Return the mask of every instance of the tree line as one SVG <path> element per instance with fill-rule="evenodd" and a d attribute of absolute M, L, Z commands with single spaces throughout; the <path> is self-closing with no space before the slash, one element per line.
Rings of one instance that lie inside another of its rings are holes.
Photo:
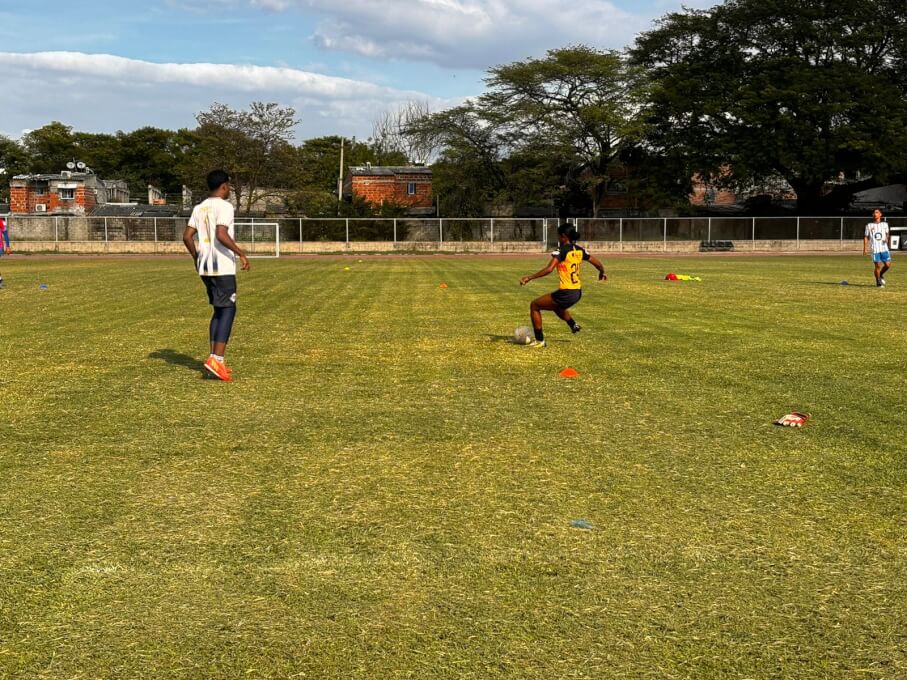
<path fill-rule="evenodd" d="M 248 207 L 269 188 L 281 188 L 291 211 L 312 215 L 370 214 L 379 208 L 359 203 L 339 204 L 336 191 L 342 145 L 345 165 L 432 163 L 435 192 L 445 216 L 474 216 L 526 206 L 552 206 L 560 215 L 591 215 L 607 193 L 617 189 L 633 194 L 641 212 L 671 207 L 686 210 L 694 176 L 716 187 L 757 194 L 762 186 L 783 182 L 795 191 L 800 213 L 827 214 L 845 208 L 854 192 L 907 177 L 907 19 L 902 0 L 729 0 L 708 10 L 687 9 L 665 15 L 623 52 L 576 44 L 487 70 L 484 93 L 457 107 L 433 112 L 418 101 L 376 117 L 372 137 L 362 142 L 329 135 L 293 144 L 294 109 L 257 101 L 243 112 L 218 103 L 196 116 L 197 128 L 172 131 L 149 127 L 110 135 L 77 132 L 56 121 L 14 140 L 0 138 L 0 162 L 8 172 L 56 172 L 75 157 L 105 177 L 126 179 L 134 193 L 150 183 L 173 195 L 185 184 L 201 192 L 200 180 L 210 166 L 230 168 Z"/>

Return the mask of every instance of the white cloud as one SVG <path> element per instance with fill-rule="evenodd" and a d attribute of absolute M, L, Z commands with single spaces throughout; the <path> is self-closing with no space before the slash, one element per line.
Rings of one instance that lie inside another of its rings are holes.
<path fill-rule="evenodd" d="M 326 134 L 368 135 L 374 121 L 380 113 L 413 99 L 430 100 L 438 107 L 448 104 L 419 92 L 397 90 L 362 81 L 336 77 L 290 68 L 204 63 L 182 64 L 175 63 L 161 64 L 109 55 L 66 52 L 13 53 L 0 51 L 0 76 L 8 92 L 18 93 L 4 101 L 4 134 L 28 127 L 37 127 L 53 120 L 59 120 L 80 130 L 97 132 L 133 129 L 146 125 L 170 128 L 195 127 L 194 114 L 207 109 L 214 100 L 244 109 L 253 100 L 274 101 L 295 107 L 302 122 L 297 137 L 304 138 Z"/>
<path fill-rule="evenodd" d="M 381 0 L 343 0 L 246 0 L 253 6 L 282 11 L 293 7 L 311 11 L 323 17 L 313 38 L 321 48 L 353 52 L 364 56 L 435 62 L 444 67 L 486 69 L 490 66 L 543 53 L 547 49 L 581 43 L 598 47 L 619 49 L 631 43 L 636 34 L 650 26 L 651 16 L 628 12 L 605 0 Z"/>

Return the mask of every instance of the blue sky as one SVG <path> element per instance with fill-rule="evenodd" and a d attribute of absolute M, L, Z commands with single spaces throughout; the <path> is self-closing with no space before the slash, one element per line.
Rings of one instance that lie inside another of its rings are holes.
<path fill-rule="evenodd" d="M 367 137 L 379 116 L 413 100 L 426 101 L 433 110 L 451 106 L 482 91 L 482 78 L 488 66 L 544 54 L 545 50 L 579 42 L 603 48 L 623 48 L 655 18 L 681 7 L 707 7 L 711 2 L 660 0 L 189 0 L 156 0 L 117 4 L 95 0 L 33 3 L 0 1 L 0 73 L 6 94 L 0 113 L 0 133 L 16 138 L 24 131 L 58 120 L 86 132 L 110 132 L 150 125 L 167 128 L 194 127 L 194 115 L 216 101 L 244 109 L 252 101 L 273 101 L 296 108 L 301 122 L 296 131 L 297 140 L 329 134 Z"/>

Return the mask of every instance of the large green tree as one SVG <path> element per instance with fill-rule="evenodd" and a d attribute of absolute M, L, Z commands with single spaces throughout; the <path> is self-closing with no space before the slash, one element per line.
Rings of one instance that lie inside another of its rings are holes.
<path fill-rule="evenodd" d="M 250 210 L 253 204 L 266 196 L 262 189 L 286 185 L 287 176 L 283 170 L 290 151 L 293 131 L 298 122 L 294 109 L 273 103 L 253 102 L 248 110 L 238 110 L 216 102 L 206 111 L 196 114 L 198 126 L 194 132 L 197 144 L 195 151 L 182 165 L 181 172 L 190 179 L 188 185 L 198 190 L 203 190 L 203 179 L 210 169 L 220 167 L 229 171 L 233 180 L 238 207 Z"/>
<path fill-rule="evenodd" d="M 28 158 L 25 149 L 16 141 L 2 135 L 0 135 L 0 199 L 4 200 L 8 200 L 9 196 L 9 179 L 16 175 L 28 172 Z"/>
<path fill-rule="evenodd" d="M 698 173 L 739 188 L 780 176 L 796 191 L 800 212 L 821 212 L 831 207 L 824 202 L 828 183 L 843 173 L 872 173 L 879 182 L 905 169 L 904 149 L 907 144 L 907 22 L 903 0 L 730 0 L 706 11 L 686 10 L 663 17 L 654 30 L 641 34 L 631 52 L 634 63 L 646 69 L 653 80 L 651 98 L 646 112 L 649 126 L 646 149 L 663 157 L 677 175 Z"/>
<path fill-rule="evenodd" d="M 549 158 L 553 156 L 564 171 L 560 185 L 580 184 L 587 191 L 593 210 L 610 182 L 609 170 L 618 160 L 623 150 L 642 136 L 643 130 L 641 118 L 637 115 L 646 92 L 645 80 L 618 52 L 577 45 L 548 51 L 543 58 L 531 58 L 490 69 L 486 82 L 489 90 L 480 97 L 479 104 L 486 118 L 498 130 L 510 151 L 538 156 L 541 151 Z"/>
<path fill-rule="evenodd" d="M 29 160 L 29 172 L 40 173 L 55 173 L 65 169 L 67 163 L 77 158 L 77 151 L 76 140 L 72 132 L 72 128 L 58 121 L 54 121 L 39 128 L 33 130 L 23 135 L 22 143 Z"/>
<path fill-rule="evenodd" d="M 178 169 L 184 164 L 186 158 L 193 153 L 198 139 L 186 129 L 174 131 L 152 127 L 144 127 L 127 133 L 121 132 L 117 133 L 118 149 L 118 164 L 106 177 L 126 180 L 134 197 L 139 197 L 151 184 L 171 196 L 179 195 L 182 187 L 182 178 Z"/>
<path fill-rule="evenodd" d="M 517 206 L 559 203 L 572 206 L 571 211 L 592 214 L 610 180 L 610 169 L 619 162 L 621 154 L 642 136 L 643 126 L 638 114 L 645 91 L 645 80 L 620 54 L 580 45 L 551 50 L 542 58 L 533 58 L 491 68 L 485 81 L 488 89 L 480 97 L 459 107 L 422 117 L 408 124 L 403 134 L 433 140 L 441 150 L 435 169 L 435 180 L 448 214 L 473 214 L 486 211 L 488 202 L 509 202 Z"/>
<path fill-rule="evenodd" d="M 485 118 L 483 110 L 471 101 L 463 105 L 410 121 L 404 133 L 428 146 L 436 146 L 441 149 L 440 156 L 433 165 L 433 191 L 440 202 L 440 213 L 446 216 L 474 216 L 486 214 L 488 204 L 507 194 L 507 177 L 501 163 L 505 152 L 504 141 L 496 128 Z"/>

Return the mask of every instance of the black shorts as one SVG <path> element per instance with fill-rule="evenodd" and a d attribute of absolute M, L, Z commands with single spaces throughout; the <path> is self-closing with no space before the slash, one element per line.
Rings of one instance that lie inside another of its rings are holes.
<path fill-rule="evenodd" d="M 552 298 L 561 309 L 567 309 L 577 303 L 581 299 L 582 293 L 581 289 L 559 289 L 551 294 Z"/>
<path fill-rule="evenodd" d="M 235 275 L 225 275 L 221 276 L 202 276 L 200 277 L 205 285 L 207 291 L 209 302 L 213 307 L 234 307 L 236 302 L 236 294 L 237 288 Z"/>

